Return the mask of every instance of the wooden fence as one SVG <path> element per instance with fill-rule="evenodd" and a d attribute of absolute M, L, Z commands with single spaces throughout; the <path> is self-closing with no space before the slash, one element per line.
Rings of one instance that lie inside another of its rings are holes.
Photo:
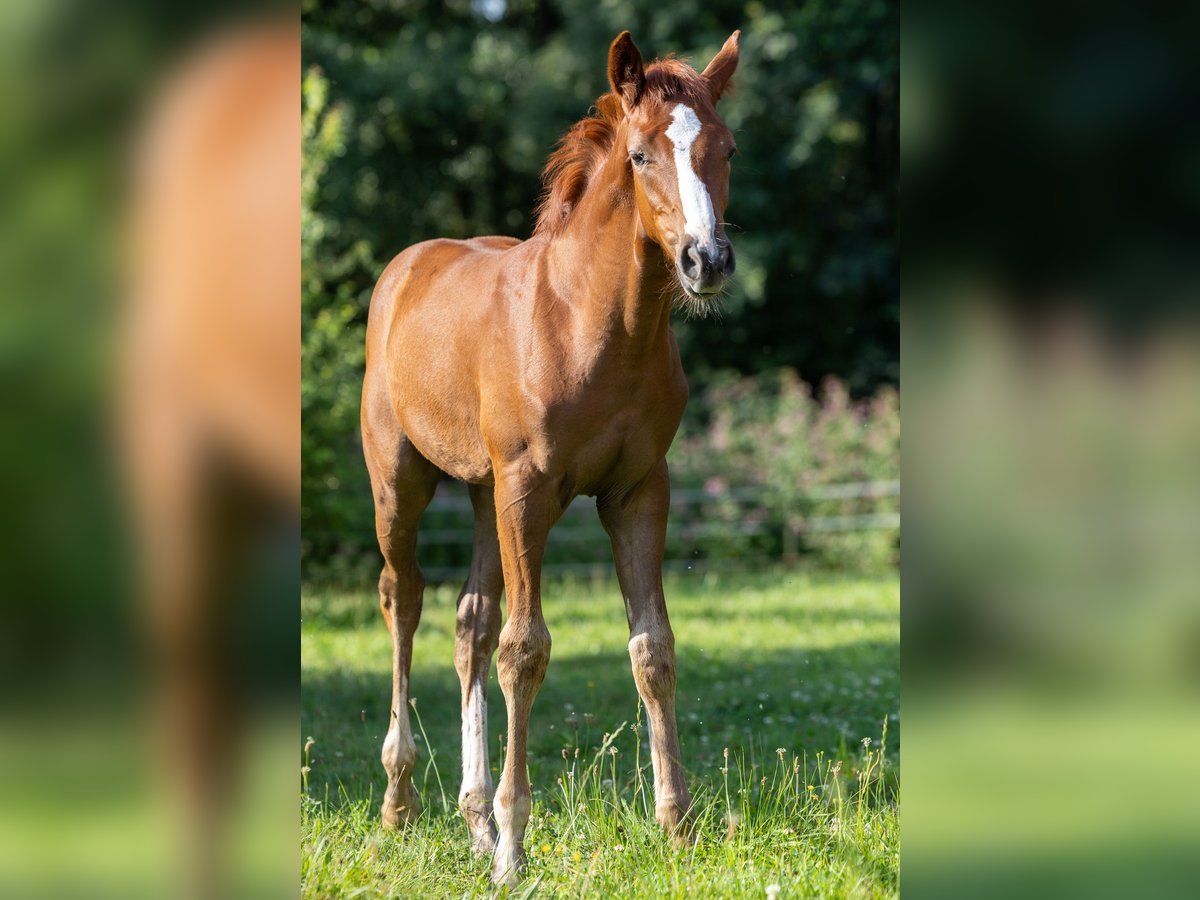
<path fill-rule="evenodd" d="M 900 524 L 898 480 L 824 485 L 795 491 L 768 490 L 762 487 L 730 487 L 719 483 L 709 488 L 675 488 L 672 493 L 665 569 L 676 570 L 734 564 L 741 567 L 778 561 L 791 562 L 803 554 L 806 541 L 817 535 L 885 530 L 895 532 Z M 471 506 L 464 485 L 446 481 L 440 487 L 424 517 L 419 540 L 419 554 L 426 577 L 432 582 L 457 581 L 466 576 L 473 534 Z M 543 570 L 548 574 L 601 575 L 613 572 L 609 541 L 597 518 L 594 498 L 579 497 L 572 503 L 551 533 Z"/>

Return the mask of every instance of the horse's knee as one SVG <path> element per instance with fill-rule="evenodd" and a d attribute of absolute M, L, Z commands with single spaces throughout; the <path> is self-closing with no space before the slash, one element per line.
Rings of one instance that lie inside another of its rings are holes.
<path fill-rule="evenodd" d="M 492 654 L 496 649 L 500 632 L 500 616 L 498 602 L 489 599 L 481 593 L 465 593 L 460 602 L 456 618 L 456 637 L 455 664 L 461 678 L 468 679 L 477 674 L 481 664 L 485 673 Z"/>
<path fill-rule="evenodd" d="M 378 584 L 381 610 L 386 620 L 394 619 L 408 628 L 415 629 L 420 619 L 425 581 L 420 568 L 414 565 L 406 578 L 400 578 L 391 566 L 385 566 L 380 576 Z"/>
<path fill-rule="evenodd" d="M 629 653 L 634 677 L 639 691 L 644 697 L 659 698 L 673 697 L 676 687 L 675 653 L 673 634 L 668 626 L 656 631 L 645 631 L 634 634 L 629 643 Z"/>
<path fill-rule="evenodd" d="M 551 647 L 551 637 L 541 617 L 513 616 L 505 625 L 499 636 L 498 651 L 498 675 L 500 684 L 506 694 L 521 693 L 537 689 L 543 681 L 550 657 Z"/>

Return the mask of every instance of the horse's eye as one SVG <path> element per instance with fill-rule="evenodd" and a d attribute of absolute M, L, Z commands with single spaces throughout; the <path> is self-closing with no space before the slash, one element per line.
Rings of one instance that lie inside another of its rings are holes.
<path fill-rule="evenodd" d="M 737 152 L 737 147 L 731 147 L 729 151 L 727 156 L 727 160 L 731 160 Z"/>
<path fill-rule="evenodd" d="M 630 158 L 634 165 L 639 167 L 645 164 L 647 160 L 646 155 L 641 151 L 635 150 L 630 153 Z"/>

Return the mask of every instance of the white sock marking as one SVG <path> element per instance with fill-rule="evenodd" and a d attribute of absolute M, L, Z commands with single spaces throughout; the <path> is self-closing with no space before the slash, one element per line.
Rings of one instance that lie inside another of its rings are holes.
<path fill-rule="evenodd" d="M 691 148 L 701 129 L 701 124 L 693 109 L 683 104 L 677 104 L 672 112 L 673 122 L 666 132 L 674 147 L 674 157 L 680 194 L 685 220 L 685 230 L 706 252 L 715 257 L 717 252 L 715 236 L 715 217 L 710 195 L 705 184 L 697 175 L 692 165 Z"/>
<path fill-rule="evenodd" d="M 463 721 L 462 743 L 464 786 L 473 789 L 478 789 L 491 786 L 491 777 L 487 762 L 487 703 L 485 691 L 477 681 L 471 685 Z"/>

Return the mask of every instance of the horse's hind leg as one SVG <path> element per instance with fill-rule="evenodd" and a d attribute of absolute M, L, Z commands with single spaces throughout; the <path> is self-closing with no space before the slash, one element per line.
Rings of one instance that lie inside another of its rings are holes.
<path fill-rule="evenodd" d="M 648 713 L 655 789 L 657 821 L 678 844 L 688 840 L 688 818 L 691 802 L 681 762 L 675 710 L 676 671 L 673 633 L 668 618 L 662 583 L 662 567 L 670 489 L 666 462 L 661 460 L 657 467 L 625 497 L 597 503 L 601 519 L 611 539 L 619 582 L 624 596 L 630 632 L 629 651 L 635 683 Z"/>
<path fill-rule="evenodd" d="M 495 849 L 496 829 L 491 817 L 494 788 L 489 766 L 487 724 L 487 688 L 492 655 L 496 649 L 501 625 L 500 598 L 503 587 L 503 576 L 497 532 L 493 492 L 491 488 L 472 485 L 470 491 L 475 514 L 475 529 L 471 568 L 458 602 L 455 661 L 462 688 L 462 754 L 463 776 L 458 805 L 470 829 L 472 848 L 477 854 L 489 854 Z"/>
<path fill-rule="evenodd" d="M 413 636 L 420 619 L 424 580 L 416 559 L 417 526 L 421 514 L 431 499 L 440 474 L 409 442 L 397 425 L 383 415 L 371 420 L 368 401 L 364 403 L 363 431 L 364 447 L 374 493 L 377 537 L 385 562 L 379 581 L 380 606 L 393 640 L 393 684 L 389 726 L 382 750 L 382 762 L 389 778 L 381 810 L 383 824 L 391 828 L 413 820 L 420 813 L 420 803 L 411 782 L 416 759 L 416 747 L 411 732 L 408 708 L 408 688 Z"/>

